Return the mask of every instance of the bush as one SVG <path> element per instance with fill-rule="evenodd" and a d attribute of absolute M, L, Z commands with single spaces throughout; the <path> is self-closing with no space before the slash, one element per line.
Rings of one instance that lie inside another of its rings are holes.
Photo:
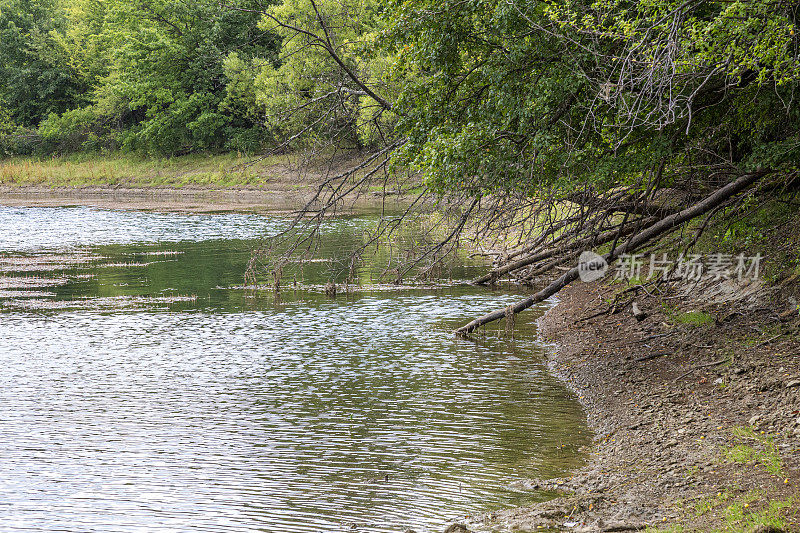
<path fill-rule="evenodd" d="M 38 131 L 28 128 L 18 127 L 10 134 L 0 136 L 0 155 L 6 156 L 21 155 L 31 155 L 39 151 L 42 145 L 42 139 Z"/>
<path fill-rule="evenodd" d="M 227 141 L 225 147 L 226 149 L 239 152 L 246 154 L 253 154 L 258 152 L 263 149 L 269 136 L 266 128 L 257 126 L 247 129 L 228 128 L 226 132 Z"/>
<path fill-rule="evenodd" d="M 117 148 L 118 142 L 118 131 L 109 125 L 114 123 L 114 119 L 99 114 L 94 106 L 83 107 L 65 112 L 60 115 L 52 113 L 39 125 L 38 132 L 41 142 L 36 151 L 43 154 L 64 154 L 84 150 L 93 151 L 112 150 Z"/>
<path fill-rule="evenodd" d="M 38 130 L 43 142 L 42 149 L 47 152 L 57 152 L 62 153 L 76 151 L 80 149 L 95 125 L 97 118 L 91 107 L 87 107 L 67 111 L 60 115 L 51 112 L 40 124 Z"/>

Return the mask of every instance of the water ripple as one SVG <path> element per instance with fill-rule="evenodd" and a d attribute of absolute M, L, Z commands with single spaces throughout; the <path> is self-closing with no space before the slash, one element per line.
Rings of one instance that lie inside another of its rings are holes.
<path fill-rule="evenodd" d="M 170 242 L 167 261 L 131 269 L 118 265 L 158 254 L 160 248 L 128 244 L 93 248 L 89 256 L 103 259 L 53 271 L 55 282 L 31 295 L 54 303 L 51 309 L 19 305 L 0 313 L 0 522 L 4 531 L 134 532 L 173 531 L 387 532 L 440 530 L 445 523 L 468 514 L 533 500 L 541 495 L 509 488 L 516 479 L 561 475 L 581 460 L 577 449 L 586 439 L 578 406 L 546 371 L 529 316 L 517 322 L 528 334 L 512 340 L 493 333 L 475 343 L 453 338 L 452 329 L 466 318 L 515 300 L 518 296 L 453 285 L 427 290 L 369 291 L 331 300 L 312 290 L 266 301 L 249 301 L 234 281 L 240 280 L 249 245 L 239 240 L 216 240 L 212 246 L 186 243 L 215 235 L 249 235 L 248 218 L 225 215 L 215 218 L 63 209 L 39 212 L 37 221 L 63 217 L 63 225 L 81 223 L 72 236 L 29 228 L 20 231 L 31 240 L 15 239 L 7 226 L 0 226 L 0 247 L 49 246 L 57 241 L 123 243 L 145 237 Z M 160 307 L 170 286 L 200 297 L 178 302 L 186 308 Z M 38 286 L 12 274 L 7 289 L 22 292 Z M 107 303 L 125 297 L 142 305 L 121 309 Z M 0 220 L 14 220 L 16 210 L 0 208 Z"/>

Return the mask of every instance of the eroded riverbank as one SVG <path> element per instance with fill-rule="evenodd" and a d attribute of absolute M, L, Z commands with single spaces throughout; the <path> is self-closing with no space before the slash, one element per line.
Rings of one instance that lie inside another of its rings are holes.
<path fill-rule="evenodd" d="M 528 488 L 561 491 L 564 495 L 547 503 L 488 515 L 475 523 L 527 530 L 555 528 L 579 531 L 620 531 L 650 529 L 676 531 L 797 531 L 800 523 L 800 347 L 796 314 L 782 317 L 762 302 L 734 309 L 727 305 L 709 309 L 710 323 L 696 324 L 675 323 L 657 298 L 642 297 L 638 300 L 649 316 L 639 323 L 630 312 L 590 317 L 607 306 L 605 301 L 617 291 L 613 285 L 596 283 L 575 285 L 562 292 L 560 302 L 540 321 L 544 336 L 557 344 L 551 359 L 551 369 L 578 393 L 597 436 L 589 465 L 567 478 L 529 481 Z"/>

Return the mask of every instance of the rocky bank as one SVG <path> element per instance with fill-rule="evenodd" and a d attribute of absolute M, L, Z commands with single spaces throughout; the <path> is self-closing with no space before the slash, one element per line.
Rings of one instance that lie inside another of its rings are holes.
<path fill-rule="evenodd" d="M 509 528 L 514 530 L 631 531 L 644 529 L 678 531 L 799 531 L 800 527 L 800 339 L 797 308 L 781 308 L 791 296 L 784 290 L 734 303 L 702 299 L 698 302 L 674 290 L 628 287 L 599 282 L 573 285 L 560 293 L 561 302 L 543 317 L 540 324 L 543 336 L 557 344 L 550 366 L 579 396 L 596 436 L 587 466 L 568 479 L 529 480 L 528 488 L 557 490 L 563 495 L 543 504 L 495 513 L 476 519 L 469 528 Z M 630 305 L 633 299 L 646 316 L 634 317 Z"/>

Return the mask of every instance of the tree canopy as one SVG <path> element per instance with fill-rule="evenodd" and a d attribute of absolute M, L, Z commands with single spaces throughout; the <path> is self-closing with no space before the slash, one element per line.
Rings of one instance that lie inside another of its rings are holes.
<path fill-rule="evenodd" d="M 424 173 L 433 190 L 517 188 L 530 190 L 542 182 L 567 184 L 591 180 L 611 186 L 662 164 L 668 169 L 691 162 L 692 167 L 783 165 L 797 160 L 797 105 L 798 62 L 795 3 L 781 1 L 573 0 L 402 0 L 286 0 L 265 6 L 253 0 L 222 4 L 205 0 L 0 0 L 0 112 L 5 130 L 14 129 L 41 144 L 16 146 L 18 150 L 64 151 L 107 147 L 165 155 L 203 150 L 262 150 L 289 140 L 296 146 L 336 138 L 362 149 L 403 140 L 394 160 Z"/>
<path fill-rule="evenodd" d="M 586 2 L 464 1 L 396 1 L 387 33 L 406 65 L 416 73 L 399 98 L 399 110 L 404 116 L 398 130 L 408 138 L 403 157 L 428 173 L 433 183 L 446 189 L 466 184 L 479 190 L 499 187 L 535 187 L 541 180 L 594 181 L 612 186 L 666 162 L 670 170 L 690 163 L 693 167 L 755 167 L 766 163 L 792 165 L 798 161 L 797 81 L 800 74 L 794 28 L 797 6 L 779 2 L 606 1 Z"/>
<path fill-rule="evenodd" d="M 1 0 L 0 5 L 0 102 L 18 131 L 18 137 L 28 137 L 28 143 L 17 143 L 16 151 L 59 152 L 102 148 L 120 148 L 154 154 L 174 154 L 203 150 L 259 150 L 269 136 L 262 121 L 247 104 L 232 66 L 238 61 L 268 64 L 275 61 L 278 42 L 276 35 L 258 29 L 260 3 L 244 0 L 229 8 L 208 0 L 185 2 L 149 0 Z"/>

